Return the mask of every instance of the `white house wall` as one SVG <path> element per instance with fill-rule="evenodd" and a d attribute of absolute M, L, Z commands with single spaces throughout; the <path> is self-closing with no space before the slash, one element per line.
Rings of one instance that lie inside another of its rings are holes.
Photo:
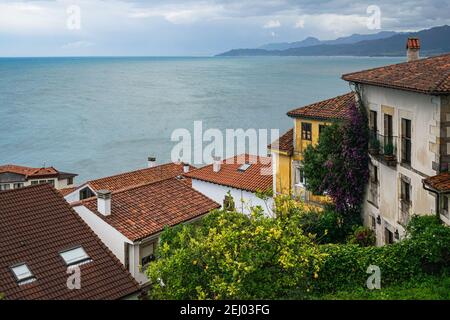
<path fill-rule="evenodd" d="M 237 210 L 246 214 L 250 214 L 250 208 L 253 206 L 260 206 L 264 209 L 265 213 L 269 215 L 271 214 L 270 210 L 272 207 L 273 203 L 272 199 L 268 199 L 267 203 L 263 200 L 257 197 L 255 193 L 253 193 L 243 190 L 229 187 L 199 180 L 195 179 L 192 179 L 192 187 L 198 191 L 202 193 L 211 199 L 222 205 L 226 194 L 230 191 L 235 203 L 236 210 Z M 243 199 L 243 202 L 240 200 Z"/>
<path fill-rule="evenodd" d="M 379 244 L 383 244 L 383 232 L 385 222 L 395 227 L 402 235 L 404 230 L 399 223 L 400 205 L 400 177 L 403 175 L 411 180 L 411 199 L 412 203 L 411 214 L 425 215 L 434 213 L 435 205 L 435 197 L 423 188 L 422 181 L 425 177 L 436 175 L 436 163 L 439 159 L 438 146 L 439 136 L 440 98 L 412 92 L 372 86 L 364 84 L 362 92 L 362 98 L 368 109 L 377 111 L 377 127 L 379 134 L 383 134 L 384 128 L 383 112 L 393 107 L 393 136 L 401 137 L 401 118 L 411 119 L 412 148 L 411 153 L 411 167 L 406 166 L 399 163 L 396 167 L 391 167 L 377 161 L 375 157 L 371 157 L 373 164 L 377 166 L 379 181 L 378 208 L 366 202 L 364 203 L 365 221 L 368 225 L 370 215 L 380 215 L 382 219 L 382 226 L 378 225 L 377 240 Z M 398 137 L 397 144 L 397 162 L 401 161 L 401 143 Z"/>

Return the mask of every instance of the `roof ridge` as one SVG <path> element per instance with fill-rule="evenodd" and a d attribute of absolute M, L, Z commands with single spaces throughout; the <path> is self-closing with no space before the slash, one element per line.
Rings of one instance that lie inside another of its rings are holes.
<path fill-rule="evenodd" d="M 31 185 L 30 185 L 15 189 L 11 189 L 5 190 L 0 191 L 0 195 L 6 194 L 7 193 L 18 192 L 22 192 L 26 190 L 32 189 L 33 188 L 37 188 L 45 186 L 51 186 L 49 187 L 54 188 L 49 184 L 51 183 L 39 183 L 41 184 Z"/>
<path fill-rule="evenodd" d="M 341 75 L 341 79 L 345 80 L 344 77 L 350 75 L 356 74 L 364 72 L 376 70 L 382 68 L 390 67 L 407 64 L 412 63 L 416 63 L 424 61 L 431 59 L 442 57 L 447 56 L 445 55 L 450 55 L 450 52 L 444 54 L 435 56 L 431 56 L 412 61 L 406 61 L 392 64 L 388 65 L 371 68 L 353 72 L 346 73 Z"/>
<path fill-rule="evenodd" d="M 122 175 L 129 174 L 141 171 L 155 169 L 160 168 L 164 166 L 174 165 L 178 165 L 181 166 L 181 163 L 169 162 L 168 163 L 164 163 L 156 166 L 155 167 L 145 168 L 138 169 L 130 171 L 125 171 L 121 173 L 115 174 L 110 176 L 99 178 L 86 181 L 86 183 L 88 183 L 92 182 L 106 179 L 111 178 L 117 177 Z"/>

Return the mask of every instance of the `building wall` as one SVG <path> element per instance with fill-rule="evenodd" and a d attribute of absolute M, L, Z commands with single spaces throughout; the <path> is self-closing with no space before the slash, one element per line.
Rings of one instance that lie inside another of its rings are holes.
<path fill-rule="evenodd" d="M 370 216 L 380 216 L 382 221 L 381 225 L 377 225 L 377 243 L 380 245 L 384 244 L 384 227 L 398 230 L 401 237 L 404 233 L 404 221 L 401 214 L 401 205 L 400 200 L 402 179 L 407 179 L 411 185 L 411 203 L 409 214 L 417 214 L 422 215 L 433 214 L 435 209 L 435 196 L 423 189 L 422 180 L 437 173 L 439 169 L 440 115 L 440 98 L 412 92 L 386 88 L 364 85 L 361 92 L 363 101 L 366 107 L 377 112 L 377 127 L 380 134 L 384 133 L 384 114 L 392 115 L 393 137 L 401 137 L 401 118 L 411 120 L 411 165 L 399 164 L 401 157 L 401 139 L 397 138 L 397 147 L 396 154 L 397 166 L 389 166 L 377 157 L 371 156 L 371 163 L 378 168 L 378 196 L 375 203 L 369 203 L 367 196 L 364 206 L 364 221 L 368 226 L 371 220 Z"/>
<path fill-rule="evenodd" d="M 331 122 L 318 121 L 318 120 L 305 119 L 296 118 L 294 121 L 294 130 L 295 134 L 294 141 L 294 155 L 292 161 L 291 168 L 291 186 L 293 193 L 308 202 L 321 203 L 329 202 L 329 198 L 325 196 L 315 195 L 308 191 L 306 189 L 302 184 L 295 184 L 296 167 L 301 166 L 301 162 L 303 161 L 303 153 L 308 146 L 312 144 L 313 146 L 317 144 L 319 140 L 319 127 L 322 126 L 331 124 Z M 302 134 L 302 123 L 311 123 L 311 140 L 307 140 L 303 139 Z"/>
<path fill-rule="evenodd" d="M 274 187 L 273 188 L 274 193 L 291 194 L 292 181 L 291 180 L 292 172 L 291 174 L 292 164 L 292 157 L 288 155 L 278 152 L 272 150 L 271 155 L 273 166 Z"/>
<path fill-rule="evenodd" d="M 124 236 L 117 230 L 107 223 L 101 218 L 92 212 L 87 208 L 83 206 L 77 206 L 73 208 L 79 215 L 89 226 L 98 236 L 103 242 L 124 265 L 125 261 L 125 251 L 124 247 L 125 243 L 133 244 L 132 242 Z"/>
<path fill-rule="evenodd" d="M 235 203 L 236 210 L 243 213 L 248 214 L 250 213 L 250 208 L 253 206 L 261 206 L 264 210 L 267 215 L 271 216 L 272 214 L 271 209 L 273 205 L 273 200 L 268 198 L 267 203 L 263 200 L 257 197 L 256 194 L 246 191 L 212 183 L 207 182 L 195 179 L 192 179 L 192 187 L 196 190 L 202 193 L 211 199 L 222 205 L 226 194 L 230 191 Z"/>

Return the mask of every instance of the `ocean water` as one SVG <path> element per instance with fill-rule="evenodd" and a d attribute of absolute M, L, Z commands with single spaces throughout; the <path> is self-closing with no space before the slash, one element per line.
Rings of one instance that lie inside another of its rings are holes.
<path fill-rule="evenodd" d="M 347 92 L 350 87 L 339 77 L 344 73 L 400 62 L 403 58 L 309 57 L 222 57 L 200 58 L 125 58 L 0 58 L 0 164 L 11 163 L 33 166 L 51 165 L 60 170 L 78 173 L 77 182 L 134 169 L 145 167 L 148 155 L 156 156 L 159 163 L 170 161 L 170 152 L 176 143 L 170 140 L 172 131 L 178 128 L 193 129 L 194 120 L 203 120 L 203 130 L 210 128 L 226 129 L 241 128 L 279 128 L 281 134 L 292 126 L 292 120 L 286 116 L 286 112 L 296 107 Z"/>

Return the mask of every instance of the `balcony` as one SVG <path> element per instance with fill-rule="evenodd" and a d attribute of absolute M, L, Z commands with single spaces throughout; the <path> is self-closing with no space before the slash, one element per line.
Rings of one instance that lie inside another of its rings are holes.
<path fill-rule="evenodd" d="M 369 138 L 369 153 L 380 161 L 386 164 L 386 165 L 395 167 L 397 164 L 397 137 L 393 136 L 387 136 L 372 132 Z"/>

